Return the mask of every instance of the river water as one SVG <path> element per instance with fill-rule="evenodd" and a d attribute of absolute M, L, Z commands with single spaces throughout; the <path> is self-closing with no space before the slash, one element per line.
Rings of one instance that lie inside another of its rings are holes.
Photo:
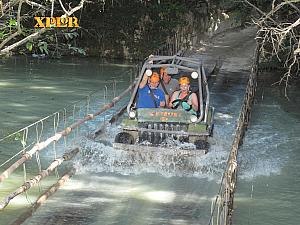
<path fill-rule="evenodd" d="M 239 71 L 234 73 L 221 73 L 214 83 L 211 91 L 213 105 L 216 109 L 214 136 L 210 141 L 211 146 L 208 154 L 196 160 L 199 170 L 188 169 L 183 173 L 173 167 L 162 165 L 158 163 L 144 162 L 137 164 L 125 164 L 127 158 L 117 153 L 109 144 L 118 130 L 118 126 L 108 127 L 105 134 L 95 142 L 88 139 L 89 132 L 98 128 L 103 121 L 113 113 L 113 110 L 91 122 L 87 122 L 77 134 L 68 141 L 69 145 L 80 146 L 82 150 L 81 154 L 74 162 L 78 171 L 74 177 L 39 209 L 25 224 L 208 224 L 211 204 L 217 193 L 221 176 L 224 169 L 232 139 L 232 136 L 244 93 L 248 71 Z M 265 83 L 263 91 L 257 99 L 250 127 L 239 156 L 240 166 L 238 188 L 235 203 L 236 207 L 234 219 L 234 224 L 297 224 L 297 207 L 299 203 L 299 176 L 297 161 L 299 157 L 299 120 L 296 103 L 299 99 L 287 102 L 277 88 Z M 80 98 L 84 98 L 89 92 L 99 90 L 89 102 L 89 112 L 95 111 L 115 95 L 128 86 L 131 78 L 124 75 L 131 65 L 107 64 L 89 59 L 67 59 L 50 62 L 15 59 L 4 63 L 0 66 L 1 82 L 1 128 L 3 136 L 29 124 L 34 121 L 60 109 Z M 0 212 L 0 224 L 9 224 L 35 200 L 36 196 L 47 188 L 55 178 L 55 176 L 43 182 L 41 187 L 16 198 L 4 211 Z M 14 176 L 0 184 L 0 197 L 2 198 L 23 182 L 23 170 L 20 169 Z M 11 146 L 20 145 L 17 137 L 11 142 L 1 144 L 0 162 L 3 162 L 16 151 Z M 41 153 L 42 168 L 53 158 L 53 145 Z M 45 125 L 43 139 L 53 133 L 53 118 Z M 37 173 L 36 158 L 27 167 L 29 175 Z M 86 105 L 82 105 L 76 112 L 75 120 L 84 115 Z M 55 146 L 57 155 L 61 155 L 65 150 L 62 144 Z M 37 137 L 36 129 L 32 128 L 29 132 L 33 139 Z M 114 94 L 111 84 L 117 82 L 117 87 Z M 118 108 L 129 99 L 125 98 Z M 103 92 L 105 85 L 109 91 Z"/>
<path fill-rule="evenodd" d="M 288 91 L 289 100 L 284 97 L 284 89 L 273 85 L 279 78 L 273 73 L 266 73 L 259 76 L 264 76 L 264 79 L 260 78 L 258 91 L 252 115 L 251 124 L 249 128 L 243 145 L 239 152 L 239 160 L 241 166 L 239 170 L 237 192 L 235 200 L 236 209 L 234 219 L 234 224 L 251 224 L 274 225 L 280 225 L 284 224 L 295 225 L 299 224 L 300 218 L 299 212 L 300 204 L 300 169 L 299 165 L 300 159 L 300 97 L 299 81 L 289 86 Z"/>

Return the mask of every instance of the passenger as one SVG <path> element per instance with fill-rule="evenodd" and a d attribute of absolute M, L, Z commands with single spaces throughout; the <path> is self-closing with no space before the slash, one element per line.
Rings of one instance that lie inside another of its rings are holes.
<path fill-rule="evenodd" d="M 167 74 L 166 68 L 161 67 L 163 68 L 160 68 L 160 79 L 161 77 L 160 83 L 158 87 L 160 89 L 165 93 L 165 97 L 167 105 L 168 107 L 170 98 L 171 97 L 173 93 L 177 90 L 179 90 L 179 85 L 177 80 L 172 78 L 168 73 Z"/>
<path fill-rule="evenodd" d="M 198 108 L 198 99 L 196 94 L 191 92 L 190 89 L 190 81 L 188 77 L 184 76 L 179 79 L 180 90 L 174 92 L 171 98 L 169 105 L 170 108 L 177 108 L 180 106 L 187 111 L 191 112 L 192 114 L 197 115 Z"/>
<path fill-rule="evenodd" d="M 165 107 L 165 96 L 162 90 L 161 90 L 157 88 L 159 84 L 159 77 L 158 73 L 154 72 L 148 80 L 148 76 L 145 73 L 141 82 L 140 83 L 138 93 L 138 99 L 137 108 L 154 108 Z"/>

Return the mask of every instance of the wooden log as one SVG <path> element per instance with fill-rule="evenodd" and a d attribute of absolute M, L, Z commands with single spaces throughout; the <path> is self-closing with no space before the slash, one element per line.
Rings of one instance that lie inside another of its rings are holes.
<path fill-rule="evenodd" d="M 127 93 L 131 91 L 132 87 L 134 87 L 135 83 L 132 83 L 131 85 L 118 96 L 116 97 L 109 103 L 104 106 L 98 111 L 93 114 L 90 114 L 86 116 L 82 119 L 74 123 L 70 126 L 68 127 L 64 130 L 55 134 L 55 135 L 47 139 L 46 141 L 38 143 L 30 150 L 25 153 L 22 157 L 13 164 L 0 175 L 0 183 L 4 181 L 7 177 L 8 178 L 11 173 L 26 161 L 32 158 L 32 155 L 38 151 L 42 150 L 46 147 L 51 143 L 55 141 L 57 142 L 61 137 L 69 135 L 72 131 L 75 128 L 79 126 L 89 120 L 92 120 L 94 117 L 99 115 L 111 108 L 124 97 Z"/>
<path fill-rule="evenodd" d="M 61 177 L 57 183 L 53 185 L 45 192 L 41 195 L 39 197 L 35 203 L 26 211 L 18 217 L 15 221 L 10 224 L 13 225 L 19 225 L 25 222 L 26 220 L 27 219 L 32 216 L 34 212 L 38 209 L 41 204 L 42 204 L 51 196 L 62 186 L 63 186 L 65 182 L 69 180 L 75 173 L 76 172 L 75 168 L 73 168 L 67 172 Z"/>
<path fill-rule="evenodd" d="M 23 193 L 40 182 L 42 179 L 50 175 L 50 173 L 54 171 L 54 169 L 58 167 L 63 161 L 71 160 L 79 151 L 79 148 L 75 148 L 75 149 L 69 152 L 64 154 L 61 158 L 55 159 L 46 170 L 41 171 L 39 174 L 27 181 L 15 191 L 11 193 L 3 199 L 0 203 L 0 211 L 4 209 L 10 202 L 13 199 L 20 194 Z"/>

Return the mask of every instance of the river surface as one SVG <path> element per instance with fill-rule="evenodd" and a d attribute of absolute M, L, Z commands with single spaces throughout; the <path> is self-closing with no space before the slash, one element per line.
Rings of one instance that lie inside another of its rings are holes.
<path fill-rule="evenodd" d="M 74 164 L 78 171 L 72 179 L 43 205 L 39 209 L 25 224 L 200 224 L 209 224 L 211 204 L 218 191 L 220 179 L 225 166 L 236 122 L 244 93 L 248 71 L 243 70 L 229 73 L 224 71 L 214 80 L 211 94 L 213 105 L 216 110 L 214 136 L 210 141 L 211 146 L 208 154 L 196 160 L 199 170 L 187 169 L 183 172 L 166 162 L 153 163 L 141 161 L 135 164 L 126 163 L 127 157 L 118 153 L 109 145 L 119 128 L 115 126 L 107 127 L 105 134 L 95 142 L 86 137 L 113 114 L 113 110 L 91 122 L 87 123 L 70 138 L 46 149 L 40 153 L 41 164 L 44 169 L 55 155 L 61 155 L 65 150 L 64 146 L 80 146 L 82 150 L 81 155 L 77 157 Z M 287 102 L 277 88 L 265 82 L 263 88 L 264 92 L 259 94 L 252 116 L 251 124 L 239 156 L 240 167 L 238 188 L 235 200 L 234 224 L 298 224 L 299 192 L 299 131 L 299 97 Z M 4 63 L 0 66 L 1 122 L 2 137 L 71 104 L 65 117 L 68 124 L 88 113 L 94 112 L 128 86 L 131 78 L 123 75 L 133 66 L 124 64 L 103 64 L 94 59 L 66 59 L 50 62 L 17 59 Z M 0 224 L 9 224 L 29 206 L 31 202 L 55 180 L 55 176 L 43 181 L 41 186 L 14 199 L 8 207 L 0 213 Z M 20 136 L 0 143 L 1 163 L 21 149 L 20 141 L 23 137 L 23 132 Z M 19 169 L 12 177 L 0 184 L 0 195 L 1 199 L 23 183 L 24 169 Z M 52 125 L 58 122 L 58 117 L 51 117 L 44 125 L 41 141 L 64 126 L 64 114 L 60 114 L 59 126 Z M 35 157 L 27 165 L 27 176 L 38 173 L 39 157 Z M 27 143 L 40 137 L 41 125 L 29 128 Z M 78 109 L 74 112 L 72 102 L 85 97 L 89 92 L 98 91 L 87 101 L 76 103 Z M 125 98 L 117 107 L 121 107 L 129 98 Z M 293 93 L 297 94 L 297 89 L 293 88 Z M 113 83 L 118 84 L 115 89 Z"/>
<path fill-rule="evenodd" d="M 289 86 L 288 93 L 289 100 L 284 97 L 284 89 L 273 85 L 279 78 L 273 73 L 266 73 L 259 81 L 259 87 L 252 115 L 251 123 L 242 147 L 239 151 L 239 158 L 240 166 L 238 178 L 239 177 L 235 202 L 236 210 L 234 215 L 234 224 L 282 225 L 283 224 L 295 225 L 299 224 L 300 218 L 299 212 L 300 204 L 300 109 L 300 85 L 299 81 Z"/>

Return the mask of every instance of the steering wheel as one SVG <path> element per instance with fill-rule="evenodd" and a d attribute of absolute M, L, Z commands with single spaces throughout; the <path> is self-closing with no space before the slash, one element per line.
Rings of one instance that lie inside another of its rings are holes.
<path fill-rule="evenodd" d="M 183 109 L 187 110 L 185 111 L 190 111 L 192 109 L 192 105 L 189 105 L 187 101 L 188 100 L 181 99 L 177 99 L 171 102 L 173 106 L 170 108 L 175 109 L 177 109 L 179 105 L 181 105 Z M 190 106 L 188 107 L 190 108 L 184 108 L 182 104 L 185 103 Z M 174 103 L 177 105 L 174 106 Z M 177 102 L 179 104 L 176 104 Z"/>

